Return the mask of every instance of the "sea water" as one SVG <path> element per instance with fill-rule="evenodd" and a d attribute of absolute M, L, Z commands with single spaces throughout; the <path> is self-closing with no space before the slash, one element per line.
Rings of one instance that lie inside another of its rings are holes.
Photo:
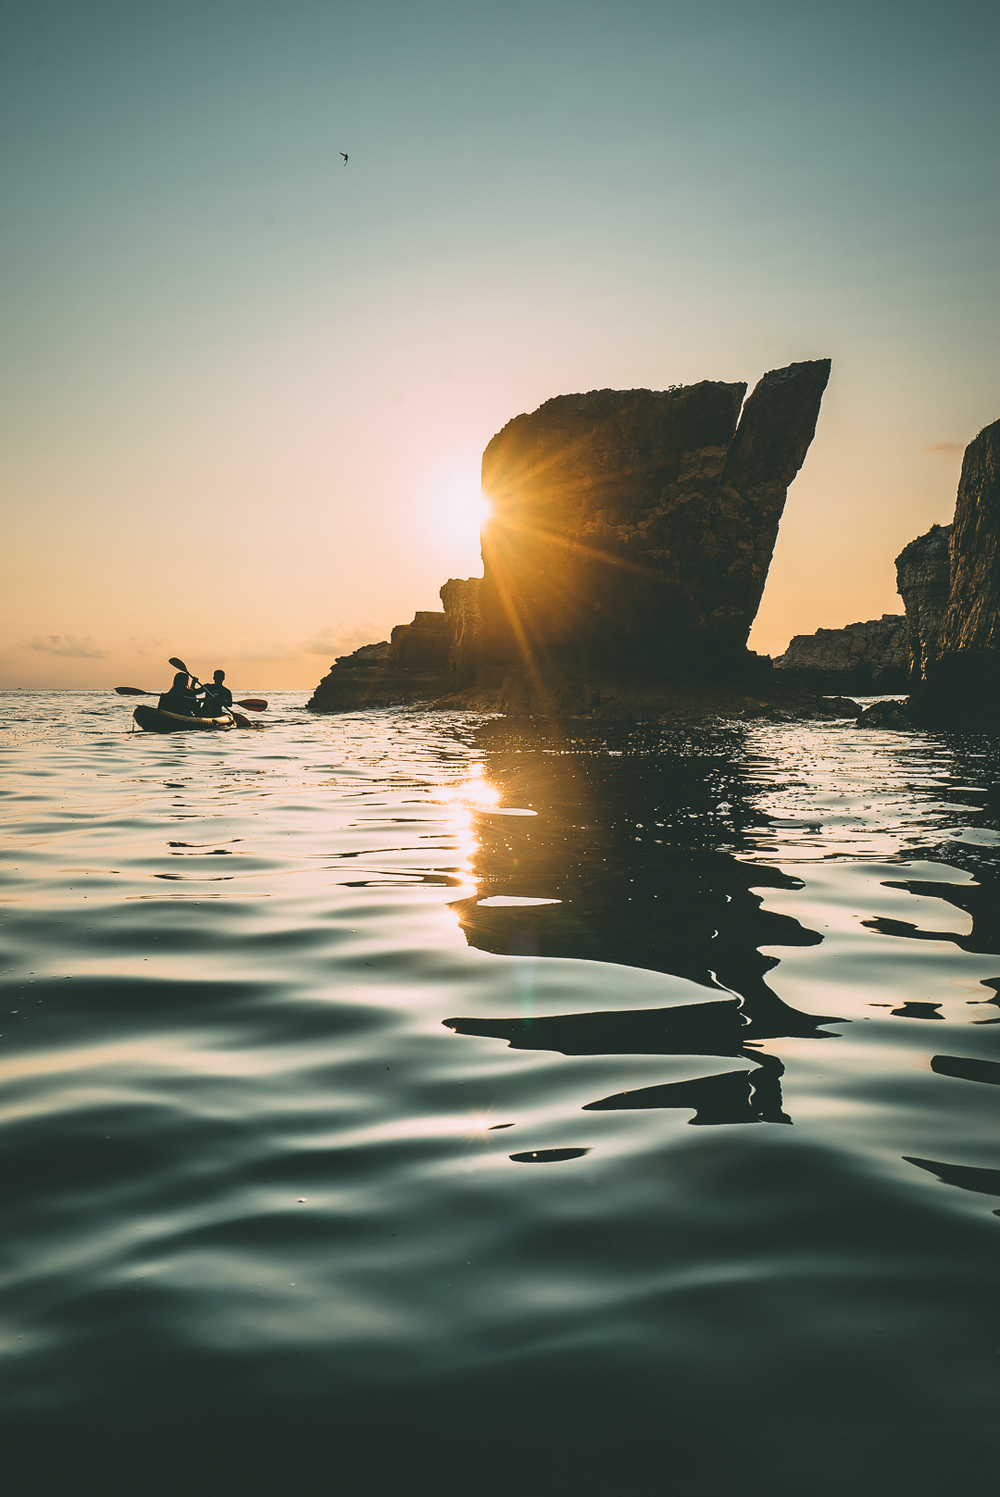
<path fill-rule="evenodd" d="M 1000 757 L 995 739 L 860 731 L 852 723 L 534 724 L 403 709 L 324 717 L 303 710 L 302 693 L 272 692 L 264 731 L 165 737 L 131 732 L 130 702 L 94 691 L 2 694 L 4 857 L 0 890 L 3 1260 L 0 1365 L 6 1491 L 35 1492 L 628 1493 L 935 1493 L 992 1481 L 1000 1362 Z"/>

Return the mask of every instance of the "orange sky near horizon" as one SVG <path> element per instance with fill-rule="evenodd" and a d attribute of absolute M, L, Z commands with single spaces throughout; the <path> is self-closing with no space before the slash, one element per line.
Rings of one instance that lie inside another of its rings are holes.
<path fill-rule="evenodd" d="M 5 506 L 0 687 L 166 685 L 174 653 L 203 675 L 222 665 L 237 690 L 313 687 L 335 658 L 431 607 L 447 577 L 479 575 L 480 454 L 506 421 L 559 393 L 757 378 L 770 367 L 831 355 L 834 365 L 813 445 L 790 494 L 751 647 L 777 655 L 794 634 L 900 611 L 892 559 L 914 535 L 951 519 L 963 446 L 1000 412 L 997 194 L 984 191 L 1000 112 L 994 82 L 1000 27 L 990 6 L 960 3 L 962 25 L 945 25 L 932 5 L 843 4 L 836 14 L 805 14 L 791 3 L 679 5 L 514 2 L 502 17 L 443 2 L 358 14 L 344 4 L 182 1 L 166 16 L 116 0 L 86 15 L 65 0 L 14 1 L 0 91 L 8 142 L 4 166 L 2 486 Z"/>

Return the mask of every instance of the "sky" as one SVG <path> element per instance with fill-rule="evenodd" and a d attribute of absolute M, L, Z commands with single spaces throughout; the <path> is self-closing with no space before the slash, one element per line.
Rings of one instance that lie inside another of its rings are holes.
<path fill-rule="evenodd" d="M 790 494 L 751 647 L 777 655 L 794 634 L 900 611 L 892 559 L 912 537 L 951 518 L 963 446 L 1000 412 L 999 7 L 985 3 L 838 3 L 509 0 L 504 6 L 424 0 L 351 6 L 329 0 L 5 1 L 0 14 L 0 497 L 0 686 L 166 686 L 175 654 L 202 676 L 222 665 L 236 690 L 314 686 L 335 657 L 434 607 L 447 577 L 479 575 L 480 454 L 506 421 L 562 392 L 757 379 L 769 368 L 830 355 L 834 366 L 813 446 Z"/>

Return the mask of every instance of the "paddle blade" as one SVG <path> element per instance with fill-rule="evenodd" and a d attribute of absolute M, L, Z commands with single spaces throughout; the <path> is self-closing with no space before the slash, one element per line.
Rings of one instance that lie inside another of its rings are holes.
<path fill-rule="evenodd" d="M 168 663 L 176 670 L 184 672 L 186 674 L 190 674 L 183 660 L 176 657 L 172 657 L 168 659 Z"/>
<path fill-rule="evenodd" d="M 142 696 L 155 694 L 144 690 L 128 686 L 119 686 L 114 688 L 115 692 L 120 695 L 127 696 Z"/>
<path fill-rule="evenodd" d="M 269 703 L 264 699 L 241 699 L 237 701 L 236 705 L 254 711 L 262 711 L 267 709 Z"/>
<path fill-rule="evenodd" d="M 232 716 L 238 727 L 243 728 L 251 728 L 255 726 L 250 719 L 237 712 L 232 712 Z"/>

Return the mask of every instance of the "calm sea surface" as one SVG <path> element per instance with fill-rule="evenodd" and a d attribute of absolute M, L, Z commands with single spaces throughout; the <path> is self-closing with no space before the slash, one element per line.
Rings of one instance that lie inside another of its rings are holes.
<path fill-rule="evenodd" d="M 303 693 L 272 693 L 266 731 L 195 737 L 130 734 L 131 703 L 98 691 L 0 694 L 5 845 L 0 900 L 3 1223 L 0 1370 L 7 1492 L 406 1494 L 819 1494 L 962 1491 L 995 1480 L 1000 1354 L 1000 756 L 995 739 L 865 732 L 849 725 L 705 723 L 693 728 L 537 727 L 400 709 L 326 718 L 302 710 Z"/>

